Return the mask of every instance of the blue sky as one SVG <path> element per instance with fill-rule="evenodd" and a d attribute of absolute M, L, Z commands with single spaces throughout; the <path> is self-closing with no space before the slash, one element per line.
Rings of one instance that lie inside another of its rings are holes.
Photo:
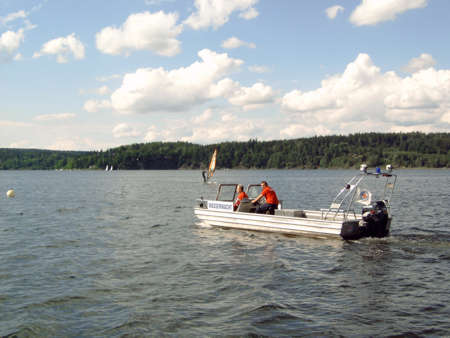
<path fill-rule="evenodd" d="M 52 0 L 0 0 L 0 147 L 57 149 L 62 150 L 99 150 L 126 144 L 156 141 L 184 141 L 205 144 L 227 141 L 268 140 L 363 132 L 404 132 L 411 131 L 438 132 L 450 130 L 450 72 L 449 23 L 450 3 L 446 0 L 366 0 L 306 1 L 284 0 L 107 0 L 86 1 Z"/>

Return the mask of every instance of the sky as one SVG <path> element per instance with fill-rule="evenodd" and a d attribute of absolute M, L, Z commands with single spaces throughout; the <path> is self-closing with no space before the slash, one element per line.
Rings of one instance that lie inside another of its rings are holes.
<path fill-rule="evenodd" d="M 450 1 L 446 0 L 276 0 L 0 0 L 0 148 L 33 148 L 59 150 L 102 150 L 128 144 L 158 141 L 183 141 L 201 144 L 210 144 L 228 141 L 275 140 L 327 135 L 345 135 L 362 132 L 450 132 Z"/>

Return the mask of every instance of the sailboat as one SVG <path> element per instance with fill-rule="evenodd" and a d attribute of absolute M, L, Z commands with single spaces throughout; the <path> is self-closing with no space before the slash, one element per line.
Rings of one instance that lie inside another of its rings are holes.
<path fill-rule="evenodd" d="M 217 149 L 215 149 L 211 158 L 211 160 L 209 166 L 208 171 L 203 171 L 202 174 L 204 181 L 205 182 L 206 182 L 213 176 L 215 171 L 216 165 Z"/>

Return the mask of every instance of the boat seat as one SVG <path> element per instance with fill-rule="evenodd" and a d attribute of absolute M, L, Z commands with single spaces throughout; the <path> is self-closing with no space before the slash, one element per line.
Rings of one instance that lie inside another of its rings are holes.
<path fill-rule="evenodd" d="M 248 199 L 243 199 L 240 203 L 238 207 L 237 212 L 241 212 L 254 213 L 256 210 L 256 206 L 250 202 L 252 201 Z"/>
<path fill-rule="evenodd" d="M 275 215 L 280 216 L 297 217 L 302 218 L 306 218 L 306 215 L 304 211 L 303 210 L 293 209 L 280 209 L 282 210 L 276 209 L 275 211 Z"/>

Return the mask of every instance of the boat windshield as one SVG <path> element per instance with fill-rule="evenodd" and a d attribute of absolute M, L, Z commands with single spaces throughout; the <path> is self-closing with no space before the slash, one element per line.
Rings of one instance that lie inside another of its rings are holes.
<path fill-rule="evenodd" d="M 217 201 L 231 201 L 231 202 L 235 200 L 235 196 L 237 184 L 220 184 L 218 190 L 216 198 Z"/>
<path fill-rule="evenodd" d="M 262 189 L 260 184 L 250 184 L 247 188 L 247 194 L 249 199 L 254 199 L 261 193 Z"/>

